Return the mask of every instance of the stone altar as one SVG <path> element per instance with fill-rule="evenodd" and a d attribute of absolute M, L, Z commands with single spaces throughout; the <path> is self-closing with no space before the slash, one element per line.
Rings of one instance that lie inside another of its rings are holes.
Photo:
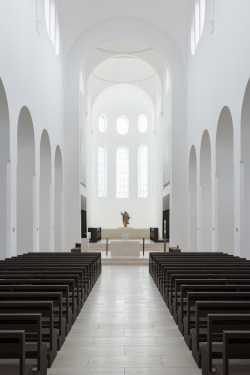
<path fill-rule="evenodd" d="M 131 241 L 127 240 L 123 241 L 116 240 L 112 240 L 109 245 L 109 249 L 111 252 L 111 256 L 134 256 L 139 257 L 140 255 L 140 241 Z"/>

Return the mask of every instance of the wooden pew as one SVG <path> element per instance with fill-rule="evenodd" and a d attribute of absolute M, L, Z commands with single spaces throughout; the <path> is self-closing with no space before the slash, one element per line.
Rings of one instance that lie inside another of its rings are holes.
<path fill-rule="evenodd" d="M 42 273 L 38 273 L 32 274 L 23 270 L 21 271 L 6 271 L 0 272 L 0 285 L 9 284 L 9 280 L 20 280 L 20 283 L 29 284 L 46 284 L 51 285 L 58 284 L 63 284 L 69 285 L 70 297 L 69 301 L 72 313 L 72 318 L 71 323 L 73 324 L 77 317 L 79 309 L 81 305 L 81 288 L 78 274 L 68 274 L 64 275 L 63 271 L 61 272 L 49 272 L 45 271 Z"/>
<path fill-rule="evenodd" d="M 248 279 L 250 276 L 250 269 L 246 271 L 245 267 L 243 268 L 232 267 L 228 268 L 228 267 L 219 266 L 217 267 L 204 267 L 201 269 L 183 268 L 185 269 L 170 269 L 166 272 L 167 280 L 166 285 L 166 289 L 165 294 L 169 296 L 170 291 L 175 285 L 175 279 L 178 278 L 178 279 L 183 278 L 183 275 L 188 278 L 187 274 L 190 275 L 194 278 L 225 278 L 229 277 L 225 275 L 236 278 L 243 278 Z M 170 301 L 166 301 L 167 307 Z"/>
<path fill-rule="evenodd" d="M 42 315 L 42 318 L 46 320 L 46 327 L 42 329 L 42 341 L 46 343 L 47 349 L 47 363 L 50 368 L 56 356 L 57 352 L 57 332 L 54 327 L 53 314 L 53 302 L 47 301 L 4 301 L 0 300 L 0 312 L 5 314 L 12 313 L 18 314 L 37 313 Z"/>
<path fill-rule="evenodd" d="M 67 278 L 71 274 L 77 274 L 79 277 L 79 287 L 81 291 L 81 299 L 79 302 L 77 314 L 79 313 L 89 293 L 88 285 L 86 290 L 87 281 L 83 281 L 87 278 L 83 268 L 75 265 L 57 264 L 52 265 L 48 260 L 46 263 L 38 266 L 36 262 L 26 265 L 20 262 L 3 265 L 4 264 L 0 265 L 0 274 L 2 277 L 7 273 L 14 272 L 12 273 L 19 272 L 20 274 L 20 270 L 25 275 L 27 271 L 29 272 L 33 270 L 36 274 L 40 273 L 46 275 L 51 274 L 53 279 L 53 275 L 58 275 L 60 274 Z"/>
<path fill-rule="evenodd" d="M 15 355 L 19 360 L 19 364 L 13 364 L 11 360 L 9 360 L 10 362 L 4 364 L 0 363 L 0 374 L 7 375 L 33 375 L 32 366 L 26 364 L 25 353 L 25 330 L 14 331 L 2 330 L 0 333 L 0 351 L 2 358 L 9 358 L 9 356 Z"/>
<path fill-rule="evenodd" d="M 53 317 L 54 327 L 57 331 L 57 346 L 59 351 L 65 340 L 65 324 L 66 322 L 62 315 L 62 294 L 54 292 L 14 292 L 0 292 L 0 301 L 53 301 Z M 45 326 L 45 322 L 43 322 L 43 326 Z"/>
<path fill-rule="evenodd" d="M 178 310 L 183 302 L 182 300 L 185 296 L 181 296 L 181 287 L 184 286 L 188 287 L 189 286 L 192 288 L 193 285 L 244 285 L 250 285 L 250 276 L 246 275 L 245 274 L 243 278 L 241 274 L 234 278 L 231 274 L 221 275 L 215 275 L 219 278 L 211 278 L 210 275 L 208 279 L 206 275 L 201 278 L 194 279 L 192 275 L 186 275 L 190 278 L 175 279 L 175 275 L 172 275 L 175 281 L 175 285 L 174 292 L 170 289 L 170 302 L 172 299 L 172 308 L 173 312 L 172 312 L 174 320 L 178 325 Z M 245 276 L 248 276 L 249 278 L 245 278 Z M 173 281 L 172 284 L 173 286 Z"/>
<path fill-rule="evenodd" d="M 250 292 L 236 292 L 238 293 L 232 292 L 189 292 L 187 295 L 187 312 L 183 319 L 184 331 L 184 339 L 190 350 L 192 348 L 192 344 L 191 329 L 195 327 L 196 318 L 197 302 L 206 301 L 213 301 L 210 303 L 217 301 L 228 301 L 233 302 L 250 301 Z"/>
<path fill-rule="evenodd" d="M 250 314 L 249 304 L 249 300 L 236 301 L 230 300 L 217 301 L 219 302 L 211 301 L 196 301 L 195 322 L 195 326 L 191 329 L 192 343 L 192 354 L 198 366 L 201 367 L 201 353 L 200 347 L 202 342 L 207 341 L 208 327 L 208 315 L 213 314 L 223 314 L 221 315 L 230 314 Z"/>
<path fill-rule="evenodd" d="M 0 330 L 16 331 L 21 330 L 25 330 L 25 346 L 26 358 L 30 358 L 34 359 L 34 363 L 32 366 L 34 372 L 38 375 L 47 375 L 47 347 L 45 343 L 42 344 L 42 333 L 41 314 L 0 314 Z M 16 355 L 10 353 L 10 358 L 16 358 Z M 2 354 L 0 350 L 0 358 L 2 358 Z"/>
<path fill-rule="evenodd" d="M 208 314 L 208 320 L 207 337 L 206 342 L 199 344 L 197 339 L 197 346 L 199 345 L 201 353 L 202 369 L 202 375 L 211 375 L 213 368 L 213 359 L 222 358 L 223 350 L 223 330 L 248 330 L 250 327 L 250 314 Z"/>
<path fill-rule="evenodd" d="M 229 362 L 230 359 L 250 359 L 250 330 L 246 331 L 223 331 L 223 362 L 221 366 L 217 365 L 215 368 L 215 375 L 249 375 L 250 371 L 250 364 L 242 364 L 230 365 Z"/>
<path fill-rule="evenodd" d="M 192 310 L 195 314 L 195 306 L 197 294 L 198 292 L 198 299 L 200 296 L 202 301 L 206 298 L 213 300 L 218 300 L 218 293 L 222 293 L 222 298 L 224 298 L 224 292 L 227 299 L 229 294 L 226 294 L 230 292 L 235 294 L 233 298 L 240 292 L 246 292 L 250 293 L 250 284 L 244 285 L 239 284 L 233 285 L 221 285 L 218 284 L 214 285 L 182 285 L 180 294 L 180 305 L 178 311 L 178 327 L 181 333 L 184 334 L 184 319 L 189 313 L 189 319 L 192 319 Z M 190 294 L 191 298 L 188 302 L 188 296 Z M 188 303 L 191 304 L 188 306 Z"/>
<path fill-rule="evenodd" d="M 69 308 L 69 290 L 68 285 L 41 285 L 43 284 L 35 285 L 26 285 L 20 284 L 22 285 L 16 285 L 12 283 L 3 285 L 0 279 L 0 292 L 32 292 L 37 293 L 35 292 L 44 293 L 61 293 L 62 297 L 62 317 L 65 319 L 62 319 L 62 323 L 65 327 L 65 335 L 67 335 L 71 327 L 71 312 Z M 54 310 L 56 307 L 54 305 Z"/>

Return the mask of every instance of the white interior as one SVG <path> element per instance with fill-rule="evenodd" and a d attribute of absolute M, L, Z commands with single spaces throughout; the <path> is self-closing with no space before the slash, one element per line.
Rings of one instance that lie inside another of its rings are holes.
<path fill-rule="evenodd" d="M 129 211 L 132 227 L 139 228 L 154 226 L 162 230 L 163 197 L 170 196 L 170 245 L 179 245 L 183 251 L 225 251 L 249 258 L 250 162 L 249 124 L 250 120 L 250 41 L 249 24 L 250 4 L 248 0 L 195 1 L 191 0 L 127 1 L 105 1 L 55 0 L 57 18 L 54 35 L 48 35 L 45 16 L 45 0 L 25 1 L 4 0 L 1 5 L 0 22 L 0 160 L 0 258 L 27 251 L 69 251 L 80 238 L 80 221 L 81 193 L 87 199 L 87 226 L 118 227 L 122 224 L 120 211 Z M 130 152 L 130 194 L 128 199 L 115 198 L 115 150 L 120 145 L 128 145 Z M 138 176 L 137 155 L 140 144 L 147 144 L 149 148 L 149 193 L 147 198 L 138 198 Z M 107 198 L 97 198 L 97 149 L 99 143 L 107 146 Z M 205 9 L 204 27 L 200 26 L 199 40 L 193 55 L 191 51 L 191 31 L 195 5 L 198 1 Z M 129 117 L 129 132 L 123 137 L 116 132 L 115 124 L 119 114 Z M 148 119 L 148 131 L 142 134 L 138 132 L 137 119 L 144 112 Z M 98 129 L 98 117 L 104 113 L 108 119 L 107 131 L 101 134 Z"/>

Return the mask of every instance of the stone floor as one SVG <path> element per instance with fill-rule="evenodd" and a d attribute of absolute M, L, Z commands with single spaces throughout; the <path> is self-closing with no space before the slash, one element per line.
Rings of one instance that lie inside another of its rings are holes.
<path fill-rule="evenodd" d="M 62 348 L 58 353 L 52 367 L 48 372 L 48 375 L 144 375 L 200 375 L 201 371 L 197 367 L 163 300 L 148 272 L 148 266 L 103 266 L 103 271 L 77 319 Z"/>

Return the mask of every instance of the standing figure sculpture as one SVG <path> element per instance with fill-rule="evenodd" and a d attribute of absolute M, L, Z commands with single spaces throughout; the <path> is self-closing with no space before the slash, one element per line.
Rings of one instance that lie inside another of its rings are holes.
<path fill-rule="evenodd" d="M 129 223 L 129 219 L 131 218 L 127 212 L 126 210 L 123 214 L 121 211 L 121 215 L 123 216 L 123 223 L 124 227 L 128 227 L 127 226 Z"/>

